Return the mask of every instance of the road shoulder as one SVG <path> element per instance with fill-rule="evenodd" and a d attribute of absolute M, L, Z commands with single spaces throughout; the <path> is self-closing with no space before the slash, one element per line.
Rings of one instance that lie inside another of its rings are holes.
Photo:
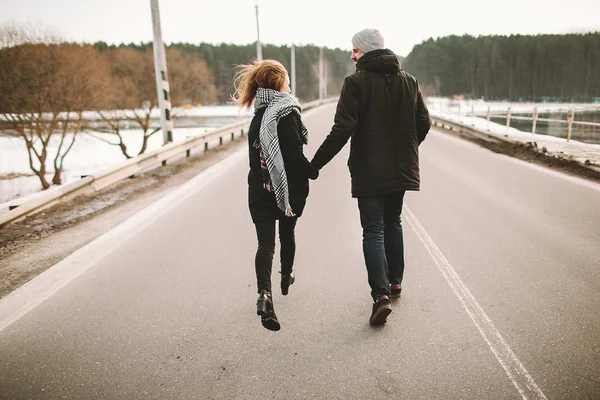
<path fill-rule="evenodd" d="M 234 153 L 247 143 L 239 139 L 224 145 L 173 163 L 160 168 L 156 168 L 114 185 L 99 193 L 77 197 L 67 202 L 61 203 L 21 220 L 10 224 L 0 230 L 0 299 L 80 248 L 185 183 L 212 165 Z"/>

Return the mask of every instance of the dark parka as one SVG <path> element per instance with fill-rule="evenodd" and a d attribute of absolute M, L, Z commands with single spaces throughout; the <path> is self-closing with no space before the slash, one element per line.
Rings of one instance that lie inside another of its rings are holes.
<path fill-rule="evenodd" d="M 309 193 L 309 184 L 308 179 L 317 179 L 319 172 L 306 158 L 303 152 L 303 143 L 301 139 L 301 130 L 300 117 L 294 112 L 280 119 L 277 127 L 278 137 L 288 183 L 290 206 L 297 217 L 301 216 L 306 203 L 306 199 Z M 274 193 L 266 190 L 263 185 L 259 151 L 253 145 L 259 137 L 260 124 L 266 108 L 261 108 L 256 112 L 250 125 L 248 134 L 249 154 L 249 162 L 250 170 L 248 176 L 249 189 L 248 193 L 249 207 L 252 219 L 254 223 L 286 218 L 283 212 L 277 206 Z"/>
<path fill-rule="evenodd" d="M 352 181 L 352 197 L 379 195 L 406 190 L 419 190 L 420 183 L 419 170 L 418 146 L 425 138 L 431 124 L 428 111 L 422 97 L 417 80 L 412 76 L 401 69 L 396 55 L 388 49 L 367 52 L 358 60 L 355 73 L 345 78 L 336 111 L 334 125 L 331 132 L 317 151 L 312 161 L 313 165 L 320 169 L 332 159 L 351 138 L 350 154 L 348 164 Z"/>

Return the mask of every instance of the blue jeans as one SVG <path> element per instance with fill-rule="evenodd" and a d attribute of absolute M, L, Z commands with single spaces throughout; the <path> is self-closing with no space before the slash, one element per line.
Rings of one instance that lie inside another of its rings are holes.
<path fill-rule="evenodd" d="M 383 295 L 390 295 L 389 284 L 398 284 L 402 282 L 404 270 L 404 256 L 403 233 L 401 223 L 401 213 L 405 191 L 378 196 L 367 196 L 358 198 L 358 203 L 363 234 L 363 250 L 372 297 L 376 299 Z"/>

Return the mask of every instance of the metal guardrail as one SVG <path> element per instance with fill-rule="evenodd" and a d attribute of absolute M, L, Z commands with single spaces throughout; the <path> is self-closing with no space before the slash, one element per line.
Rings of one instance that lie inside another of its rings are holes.
<path fill-rule="evenodd" d="M 82 195 L 100 191 L 120 181 L 126 179 L 158 165 L 165 165 L 168 160 L 185 153 L 186 157 L 190 156 L 192 150 L 202 146 L 207 150 L 210 142 L 218 139 L 221 145 L 225 137 L 229 137 L 234 140 L 237 132 L 240 138 L 250 125 L 251 117 L 239 122 L 222 127 L 216 130 L 198 137 L 190 138 L 178 143 L 170 143 L 157 149 L 128 160 L 124 163 L 94 175 L 90 175 L 26 202 L 11 210 L 0 215 L 0 228 L 33 213 L 40 211 L 57 203 Z M 308 102 L 302 105 L 303 111 L 335 101 L 336 97 Z"/>
<path fill-rule="evenodd" d="M 464 133 L 489 142 L 512 142 L 507 138 L 500 136 L 492 135 L 477 129 L 471 126 L 459 122 L 453 121 L 440 117 L 430 115 L 430 119 L 432 120 L 432 125 L 460 133 Z"/>

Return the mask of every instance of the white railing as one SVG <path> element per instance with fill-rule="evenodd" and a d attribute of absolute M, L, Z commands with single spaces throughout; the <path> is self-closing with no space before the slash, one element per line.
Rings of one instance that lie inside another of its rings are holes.
<path fill-rule="evenodd" d="M 600 123 L 584 121 L 579 121 L 575 120 L 575 114 L 573 106 L 569 108 L 567 110 L 566 120 L 551 118 L 540 118 L 539 115 L 538 107 L 534 106 L 531 114 L 533 116 L 513 115 L 511 111 L 511 106 L 509 105 L 505 113 L 492 113 L 489 106 L 487 112 L 485 115 L 488 122 L 488 126 L 487 128 L 489 131 L 489 123 L 492 118 L 506 118 L 506 126 L 507 132 L 510 127 L 510 120 L 525 120 L 532 121 L 532 128 L 531 133 L 536 134 L 537 121 L 564 123 L 567 127 L 567 133 L 566 137 L 567 141 L 571 140 L 572 129 L 573 125 L 589 126 L 600 127 Z M 472 116 L 483 116 L 482 114 L 474 113 L 473 111 Z M 549 111 L 552 112 L 561 112 L 559 111 Z"/>
<path fill-rule="evenodd" d="M 491 103 L 479 101 L 463 100 L 464 101 L 437 98 L 433 101 L 428 101 L 428 106 L 430 110 L 442 113 L 456 114 L 473 118 L 478 117 L 487 119 L 487 125 L 486 129 L 490 131 L 490 122 L 492 118 L 501 119 L 506 119 L 506 128 L 507 134 L 510 127 L 511 120 L 521 120 L 532 121 L 532 126 L 531 133 L 535 134 L 537 130 L 537 122 L 549 122 L 565 124 L 567 141 L 571 141 L 573 126 L 588 126 L 595 127 L 600 129 L 600 123 L 596 122 L 582 121 L 576 119 L 576 113 L 587 112 L 600 112 L 600 106 L 593 104 L 543 103 L 538 105 L 533 103 Z M 566 119 L 550 118 L 546 118 L 540 117 L 540 114 L 553 114 L 555 113 L 566 113 Z"/>
<path fill-rule="evenodd" d="M 184 155 L 189 158 L 192 150 L 203 146 L 206 151 L 210 142 L 218 140 L 221 146 L 227 136 L 233 141 L 237 134 L 240 138 L 247 130 L 252 118 L 248 118 L 239 122 L 225 126 L 216 130 L 198 137 L 189 138 L 181 142 L 170 143 L 157 149 L 128 160 L 121 164 L 93 176 L 86 176 L 76 181 L 19 205 L 7 212 L 0 215 L 0 228 L 9 223 L 63 201 L 85 194 L 97 192 L 120 181 L 136 175 L 147 169 L 160 165 L 165 165 L 167 160 Z M 302 105 L 303 111 L 338 100 L 335 98 L 329 98 L 306 103 Z"/>

